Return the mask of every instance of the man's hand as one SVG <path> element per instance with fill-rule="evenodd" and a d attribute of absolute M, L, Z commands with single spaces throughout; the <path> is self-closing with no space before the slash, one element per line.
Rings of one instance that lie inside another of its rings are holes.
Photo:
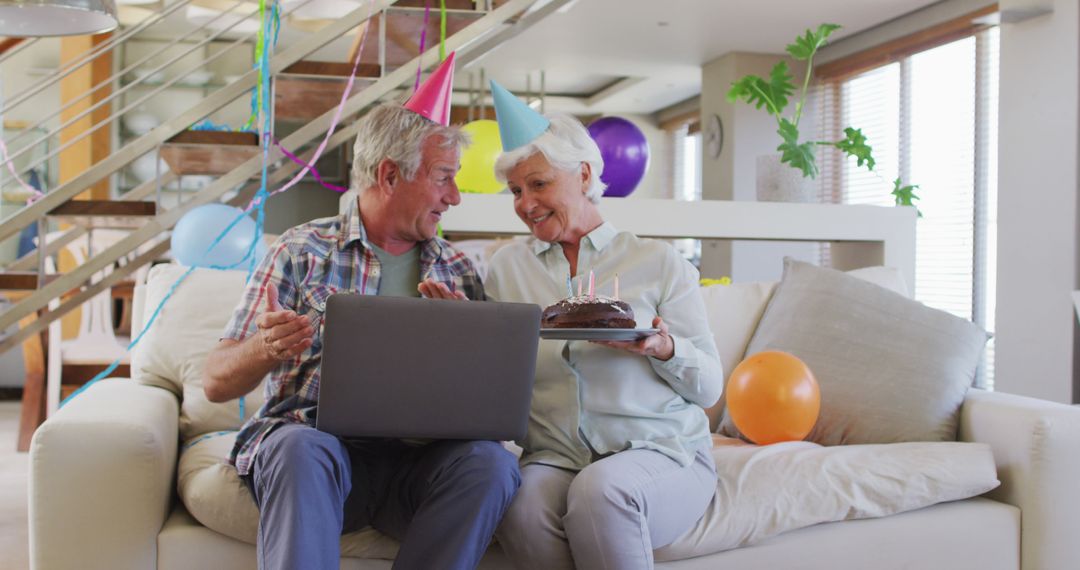
<path fill-rule="evenodd" d="M 448 286 L 444 283 L 429 278 L 418 284 L 418 290 L 423 297 L 435 299 L 458 300 L 468 300 L 467 296 L 461 291 L 451 291 Z"/>
<path fill-rule="evenodd" d="M 266 288 L 267 298 L 266 310 L 256 318 L 256 324 L 258 328 L 259 344 L 269 359 L 281 361 L 288 360 L 296 357 L 313 344 L 314 328 L 309 319 L 290 310 L 284 310 L 277 301 L 277 287 L 271 285 Z"/>
<path fill-rule="evenodd" d="M 674 342 L 669 333 L 668 327 L 659 315 L 652 320 L 652 328 L 659 328 L 659 333 L 634 341 L 590 341 L 595 343 L 613 348 L 627 351 L 636 354 L 652 357 L 665 362 L 674 356 Z"/>

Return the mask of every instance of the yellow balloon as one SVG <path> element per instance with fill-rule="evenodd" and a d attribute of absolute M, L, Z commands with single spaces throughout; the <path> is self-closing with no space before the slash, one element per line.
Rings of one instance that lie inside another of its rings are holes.
<path fill-rule="evenodd" d="M 469 134 L 472 140 L 470 146 L 463 151 L 460 159 L 461 168 L 454 180 L 461 192 L 480 193 L 488 194 L 500 192 L 505 186 L 496 180 L 494 173 L 495 162 L 501 151 L 502 147 L 497 122 L 493 120 L 478 120 L 465 124 L 461 130 Z"/>

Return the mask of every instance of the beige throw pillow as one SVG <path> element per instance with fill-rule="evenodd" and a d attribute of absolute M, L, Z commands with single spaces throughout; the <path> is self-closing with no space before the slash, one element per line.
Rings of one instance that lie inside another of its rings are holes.
<path fill-rule="evenodd" d="M 701 289 L 708 320 L 725 374 L 725 383 L 736 365 L 743 360 L 747 347 L 777 284 L 776 282 L 751 282 L 706 286 Z M 847 274 L 889 289 L 907 297 L 908 291 L 900 272 L 892 268 L 879 266 L 849 270 Z M 723 394 L 717 404 L 706 410 L 710 423 L 710 431 L 715 431 L 721 420 L 725 404 Z"/>
<path fill-rule="evenodd" d="M 136 380 L 171 390 L 181 398 L 180 432 L 182 441 L 189 441 L 203 434 L 224 430 L 238 429 L 244 419 L 251 417 L 264 402 L 263 389 L 261 385 L 245 397 L 245 417 L 241 419 L 238 401 L 211 403 L 204 396 L 202 381 L 202 369 L 207 354 L 217 343 L 242 294 L 247 275 L 245 271 L 225 271 L 198 268 L 194 270 L 175 290 L 162 307 L 155 321 L 133 350 L 132 375 Z M 145 289 L 142 317 L 147 320 L 188 268 L 177 264 L 163 264 L 153 267 L 149 272 Z"/>
<path fill-rule="evenodd" d="M 960 406 L 972 382 L 988 334 L 970 322 L 843 273 L 788 259 L 781 281 L 767 307 L 745 354 L 749 355 L 766 350 L 786 351 L 802 359 L 816 376 L 821 390 L 821 410 L 817 423 L 806 440 L 825 445 L 919 441 L 955 441 Z M 720 431 L 727 436 L 739 434 L 726 413 Z"/>

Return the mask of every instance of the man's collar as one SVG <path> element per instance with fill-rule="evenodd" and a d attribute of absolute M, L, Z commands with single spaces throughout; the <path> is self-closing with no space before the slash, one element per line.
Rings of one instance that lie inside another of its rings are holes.
<path fill-rule="evenodd" d="M 584 236 L 581 241 L 588 241 L 596 251 L 602 251 L 614 238 L 618 232 L 614 225 L 605 221 L 599 226 Z M 533 238 L 532 248 L 535 255 L 540 255 L 552 247 L 554 244 Z"/>
<path fill-rule="evenodd" d="M 352 243 L 359 240 L 363 244 L 365 248 L 368 246 L 366 229 L 365 231 L 359 211 L 358 203 L 359 197 L 349 201 L 349 204 L 344 213 L 343 225 L 346 231 L 339 235 L 339 249 L 343 250 Z"/>

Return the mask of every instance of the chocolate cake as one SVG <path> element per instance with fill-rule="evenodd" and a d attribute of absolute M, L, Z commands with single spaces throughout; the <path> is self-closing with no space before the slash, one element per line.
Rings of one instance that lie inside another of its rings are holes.
<path fill-rule="evenodd" d="M 632 309 L 627 303 L 609 297 L 601 296 L 590 297 L 585 294 L 564 299 L 544 309 L 541 321 L 542 328 L 636 328 L 636 323 Z"/>

